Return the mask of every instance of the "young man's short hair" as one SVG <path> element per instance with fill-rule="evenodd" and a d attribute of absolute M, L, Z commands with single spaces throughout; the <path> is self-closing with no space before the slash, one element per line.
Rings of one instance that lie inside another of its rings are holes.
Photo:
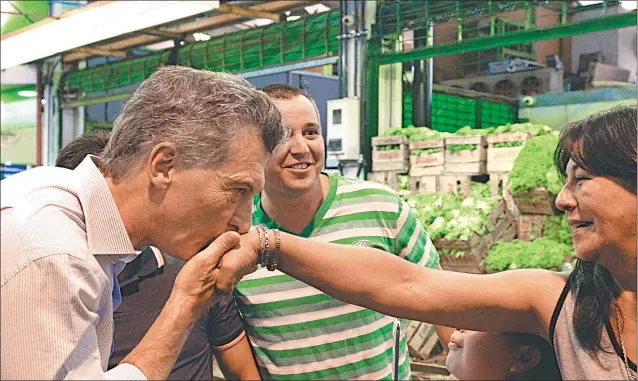
<path fill-rule="evenodd" d="M 72 141 L 62 149 L 60 151 L 55 164 L 58 167 L 73 169 L 79 165 L 88 154 L 99 156 L 106 146 L 109 140 L 110 132 L 105 130 L 94 130 L 77 138 Z"/>

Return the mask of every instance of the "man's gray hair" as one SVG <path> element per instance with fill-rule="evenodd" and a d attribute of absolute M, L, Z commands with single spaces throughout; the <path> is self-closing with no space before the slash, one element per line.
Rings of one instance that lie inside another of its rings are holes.
<path fill-rule="evenodd" d="M 185 168 L 212 168 L 229 159 L 228 153 L 234 137 L 241 131 L 251 131 L 262 138 L 267 152 L 271 154 L 287 137 L 288 129 L 282 125 L 281 116 L 273 101 L 264 93 L 256 89 L 247 81 L 231 74 L 199 70 L 186 67 L 168 66 L 159 69 L 139 86 L 130 100 L 125 104 L 115 122 L 109 142 L 101 156 L 103 170 L 109 175 L 117 179 L 125 176 L 136 170 L 147 158 L 154 146 L 162 141 L 174 143 L 179 154 L 179 164 Z"/>

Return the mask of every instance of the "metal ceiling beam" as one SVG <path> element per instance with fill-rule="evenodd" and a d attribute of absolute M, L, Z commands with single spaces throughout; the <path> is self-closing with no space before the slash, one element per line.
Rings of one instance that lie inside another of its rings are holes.
<path fill-rule="evenodd" d="M 162 29 L 163 32 L 182 34 L 192 33 L 204 31 L 212 29 L 216 26 L 226 24 L 235 21 L 239 21 L 245 16 L 227 13 L 213 16 L 209 18 L 186 23 L 170 28 Z M 100 46 L 101 49 L 110 50 L 124 50 L 147 45 L 166 40 L 166 38 L 156 36 L 143 35 L 117 41 Z M 315 1 L 299 0 L 280 0 L 259 3 L 247 8 L 252 10 L 263 11 L 281 12 L 305 4 L 309 5 L 316 3 Z M 83 53 L 71 53 L 64 56 L 64 62 L 71 62 L 89 58 L 91 55 Z"/>
<path fill-rule="evenodd" d="M 474 38 L 457 42 L 440 44 L 432 47 L 418 48 L 408 52 L 379 54 L 379 64 L 383 65 L 425 59 L 432 57 L 461 54 L 467 52 L 491 49 L 518 44 L 526 44 L 544 40 L 561 38 L 570 36 L 626 27 L 636 26 L 637 12 L 617 14 L 560 25 L 551 26 L 546 28 L 529 30 L 503 35 Z"/>
<path fill-rule="evenodd" d="M 225 4 L 220 4 L 217 10 L 224 13 L 229 13 L 254 18 L 263 18 L 272 20 L 276 22 L 280 22 L 280 15 L 275 13 L 268 12 L 262 11 Z"/>

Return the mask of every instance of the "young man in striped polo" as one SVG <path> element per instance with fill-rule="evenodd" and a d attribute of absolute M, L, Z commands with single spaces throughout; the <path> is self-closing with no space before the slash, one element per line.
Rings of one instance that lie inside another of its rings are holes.
<path fill-rule="evenodd" d="M 437 268 L 439 264 L 438 254 L 427 234 L 405 202 L 394 192 L 382 185 L 322 173 L 325 149 L 316 104 L 307 93 L 289 85 L 272 85 L 261 89 L 275 100 L 284 122 L 291 130 L 291 140 L 276 152 L 265 167 L 265 190 L 255 198 L 253 225 L 261 224 L 313 240 L 349 245 L 371 245 L 423 266 Z M 337 300 L 306 284 L 280 272 L 261 269 L 243 279 L 236 287 L 236 302 L 245 320 L 246 330 L 254 349 L 260 372 L 264 379 L 291 380 L 334 379 L 388 379 L 394 377 L 410 379 L 410 360 L 407 348 L 404 322 L 397 341 L 392 338 L 396 330 L 394 318 Z M 361 276 L 376 276 L 361 268 Z M 393 372 L 393 365 L 397 366 L 398 376 Z"/>

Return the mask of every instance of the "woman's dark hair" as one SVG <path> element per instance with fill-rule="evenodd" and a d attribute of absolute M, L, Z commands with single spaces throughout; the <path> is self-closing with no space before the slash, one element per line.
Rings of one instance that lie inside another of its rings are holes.
<path fill-rule="evenodd" d="M 554 154 L 554 164 L 564 178 L 566 175 L 566 168 L 570 158 L 579 167 L 594 175 L 617 178 L 622 181 L 626 188 L 635 194 L 637 181 L 636 177 L 637 127 L 636 105 L 624 105 L 615 107 L 607 111 L 601 112 L 579 121 L 567 124 L 561 132 L 559 142 Z"/>
<path fill-rule="evenodd" d="M 608 111 L 598 113 L 580 121 L 568 124 L 563 128 L 554 156 L 554 163 L 564 179 L 566 175 L 567 162 L 571 159 L 581 168 L 594 175 L 618 178 L 626 189 L 636 194 L 637 135 L 638 129 L 636 111 L 636 105 L 630 106 L 616 106 Z M 577 295 L 573 317 L 573 323 L 576 336 L 585 350 L 592 352 L 604 350 L 601 346 L 601 336 L 605 321 L 609 320 L 613 301 L 619 294 L 619 290 L 613 277 L 607 269 L 595 263 L 578 260 L 570 278 L 570 285 Z"/>
<path fill-rule="evenodd" d="M 510 340 L 510 344 L 514 347 L 525 345 L 536 347 L 540 354 L 540 360 L 538 364 L 525 372 L 512 374 L 508 375 L 508 380 L 562 380 L 562 378 L 553 347 L 544 339 L 537 335 L 525 333 L 504 333 Z"/>

